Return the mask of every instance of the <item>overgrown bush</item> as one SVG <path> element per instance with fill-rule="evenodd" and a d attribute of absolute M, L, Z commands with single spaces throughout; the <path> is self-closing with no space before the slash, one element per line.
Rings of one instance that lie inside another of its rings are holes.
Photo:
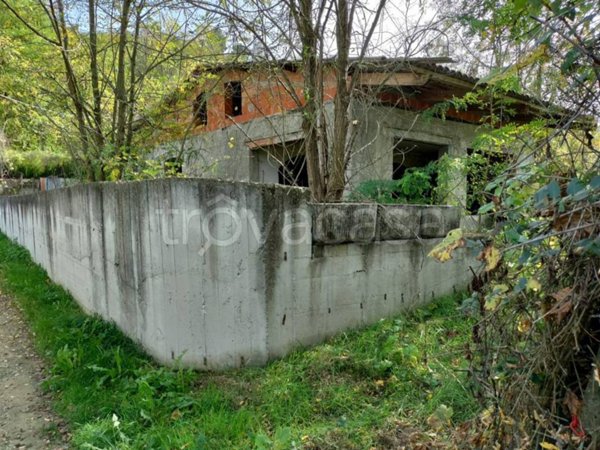
<path fill-rule="evenodd" d="M 398 180 L 368 180 L 360 183 L 350 196 L 353 201 L 374 201 L 378 203 L 389 204 L 430 204 L 434 203 L 434 194 L 435 180 L 437 176 L 437 162 L 432 162 L 424 167 L 418 167 L 408 168 L 402 177 Z"/>
<path fill-rule="evenodd" d="M 490 150 L 487 142 L 481 142 L 481 147 L 467 155 L 459 157 L 452 157 L 446 154 L 437 160 L 423 167 L 408 168 L 400 180 L 368 180 L 360 183 L 350 196 L 352 201 L 372 201 L 384 204 L 452 204 L 464 207 L 468 211 L 476 213 L 480 206 L 489 202 L 492 197 L 485 189 L 488 183 L 505 170 L 507 166 L 504 154 L 497 150 Z M 464 184 L 466 178 L 468 185 L 466 203 L 455 195 L 455 190 Z"/>
<path fill-rule="evenodd" d="M 585 438 L 599 431 L 589 418 L 591 398 L 585 395 L 600 380 L 596 368 L 600 351 L 600 283 L 598 279 L 600 268 L 600 212 L 597 205 L 600 200 L 600 177 L 587 174 L 570 178 L 559 177 L 552 165 L 539 163 L 536 167 L 530 167 L 517 177 L 501 178 L 490 186 L 497 193 L 495 206 L 505 223 L 481 256 L 487 263 L 487 284 L 474 298 L 480 304 L 481 321 L 473 338 L 480 358 L 474 372 L 479 381 L 482 395 L 497 406 L 491 410 L 498 439 L 507 448 L 520 448 L 526 443 L 558 443 L 557 448 L 599 448 Z M 510 417 L 506 422 L 501 416 Z"/>
<path fill-rule="evenodd" d="M 0 156 L 1 161 L 0 165 L 3 169 L 3 176 L 12 177 L 36 178 L 48 176 L 55 176 L 72 177 L 75 173 L 75 168 L 72 160 L 70 156 L 63 153 L 56 153 L 40 151 L 34 151 L 20 152 L 12 150 L 7 150 Z"/>
<path fill-rule="evenodd" d="M 170 155 L 163 155 L 159 157 L 153 157 L 146 152 L 138 151 L 124 152 L 119 156 L 113 157 L 108 160 L 104 166 L 104 179 L 111 181 L 125 180 L 129 181 L 170 177 L 184 177 L 182 172 L 183 166 L 183 162 L 181 158 L 173 157 Z"/>
<path fill-rule="evenodd" d="M 484 240 L 485 247 L 480 256 L 486 268 L 473 282 L 474 293 L 462 308 L 478 318 L 467 354 L 473 355 L 471 373 L 478 386 L 477 394 L 487 409 L 469 433 L 470 443 L 478 448 L 600 449 L 600 429 L 597 412 L 600 399 L 600 202 L 599 154 L 596 148 L 571 138 L 568 130 L 560 140 L 533 140 L 526 157 L 517 154 L 508 166 L 519 169 L 505 171 L 483 189 L 490 201 L 479 209 L 496 214 L 497 226 Z M 444 245 L 447 253 L 436 253 L 446 260 L 454 248 L 477 244 L 464 235 L 456 235 L 456 240 L 448 239 Z M 531 125 L 521 127 L 521 136 L 545 135 L 545 130 Z M 504 137 L 500 143 L 511 143 Z"/>
<path fill-rule="evenodd" d="M 465 158 L 465 170 L 467 178 L 468 186 L 466 202 L 466 210 L 472 213 L 477 213 L 480 207 L 490 202 L 492 197 L 486 190 L 486 186 L 493 180 L 507 169 L 506 156 L 502 151 L 495 151 L 487 149 L 484 147 L 476 150 Z"/>

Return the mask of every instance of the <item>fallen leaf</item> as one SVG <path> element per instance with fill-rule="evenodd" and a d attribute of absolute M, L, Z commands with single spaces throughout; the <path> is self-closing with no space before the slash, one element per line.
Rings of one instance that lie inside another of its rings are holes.
<path fill-rule="evenodd" d="M 546 312 L 546 316 L 556 316 L 557 322 L 561 322 L 564 318 L 571 310 L 573 306 L 572 299 L 568 298 L 572 295 L 572 287 L 567 287 L 549 295 L 557 302 Z"/>
<path fill-rule="evenodd" d="M 593 368 L 593 378 L 600 386 L 600 367 L 596 366 L 596 364 L 592 364 Z"/>
<path fill-rule="evenodd" d="M 524 333 L 528 332 L 531 328 L 532 324 L 532 321 L 528 318 L 521 318 L 518 323 L 517 328 L 520 333 Z"/>
<path fill-rule="evenodd" d="M 543 449 L 548 450 L 561 450 L 556 445 L 543 441 L 540 445 Z"/>
<path fill-rule="evenodd" d="M 560 323 L 564 318 L 572 309 L 572 300 L 568 300 L 561 303 L 557 304 L 550 309 L 547 314 L 549 316 L 555 315 L 558 323 Z"/>
<path fill-rule="evenodd" d="M 550 295 L 558 302 L 561 302 L 565 300 L 568 296 L 569 297 L 572 292 L 572 288 L 571 287 L 567 287 L 560 290 Z"/>
<path fill-rule="evenodd" d="M 552 226 L 555 231 L 563 233 L 567 232 L 571 234 L 576 242 L 577 241 L 591 236 L 597 223 L 594 217 L 594 211 L 590 209 L 586 209 L 581 211 L 572 211 L 561 215 L 554 219 Z"/>
<path fill-rule="evenodd" d="M 570 413 L 571 417 L 579 417 L 582 405 L 582 401 L 578 397 L 572 390 L 567 390 L 563 403 L 566 407 Z"/>

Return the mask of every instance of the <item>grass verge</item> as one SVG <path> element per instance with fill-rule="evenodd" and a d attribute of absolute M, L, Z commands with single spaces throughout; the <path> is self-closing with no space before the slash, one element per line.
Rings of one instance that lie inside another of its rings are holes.
<path fill-rule="evenodd" d="M 479 409 L 470 392 L 464 369 L 468 366 L 463 355 L 473 323 L 456 309 L 461 299 L 457 296 L 440 299 L 429 306 L 379 323 L 364 330 L 345 333 L 313 349 L 298 351 L 263 368 L 250 368 L 219 373 L 206 373 L 157 366 L 113 325 L 84 314 L 65 290 L 51 282 L 43 269 L 32 262 L 27 252 L 0 234 L 0 287 L 17 300 L 30 324 L 38 351 L 47 359 L 50 373 L 45 386 L 52 391 L 56 410 L 70 424 L 74 448 L 107 449 L 346 449 L 397 448 L 407 436 L 406 430 L 423 430 L 453 425 L 473 417 Z"/>

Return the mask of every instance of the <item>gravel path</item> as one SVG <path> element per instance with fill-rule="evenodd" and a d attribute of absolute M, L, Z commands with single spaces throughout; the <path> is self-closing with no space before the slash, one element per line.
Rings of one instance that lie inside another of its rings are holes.
<path fill-rule="evenodd" d="M 0 450 L 17 449 L 60 449 L 67 448 L 66 441 L 67 435 L 64 424 L 53 414 L 49 405 L 49 399 L 42 394 L 39 386 L 43 378 L 43 362 L 36 354 L 31 341 L 28 328 L 14 302 L 0 291 Z"/>

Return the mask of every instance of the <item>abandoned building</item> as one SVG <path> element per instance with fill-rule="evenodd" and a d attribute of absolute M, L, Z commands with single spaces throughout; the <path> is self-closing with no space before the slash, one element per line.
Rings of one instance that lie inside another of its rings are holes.
<path fill-rule="evenodd" d="M 186 175 L 290 185 L 307 186 L 308 178 L 302 147 L 303 134 L 302 127 L 303 77 L 298 62 L 265 63 L 243 62 L 200 68 L 193 73 L 194 85 L 185 101 L 190 105 L 174 114 L 175 120 L 184 126 L 185 132 L 160 146 L 161 154 L 182 156 L 182 170 Z M 352 64 L 349 77 L 358 78 L 355 87 L 359 90 L 352 103 L 353 148 L 346 175 L 350 188 L 365 180 L 388 180 L 400 178 L 407 168 L 424 166 L 446 153 L 452 156 L 466 155 L 475 137 L 486 123 L 489 111 L 473 105 L 462 110 L 446 108 L 443 120 L 430 112 L 433 106 L 475 90 L 479 80 L 446 67 L 452 61 L 446 58 L 432 58 L 394 59 L 368 58 Z M 515 94 L 505 98 L 512 111 L 510 122 L 527 123 L 543 106 L 526 97 Z M 327 126 L 330 135 L 336 86 L 334 68 L 328 68 L 326 62 L 323 77 L 323 93 Z M 467 187 L 466 179 L 459 179 L 451 189 L 454 204 L 464 204 Z"/>
<path fill-rule="evenodd" d="M 0 197 L 0 231 L 24 246 L 53 279 L 67 289 L 84 309 L 112 321 L 161 363 L 211 370 L 264 364 L 301 346 L 314 345 L 341 331 L 361 327 L 448 294 L 465 290 L 481 264 L 476 246 L 456 249 L 451 260 L 443 264 L 427 256 L 461 220 L 462 208 L 448 205 L 381 205 L 374 203 L 312 203 L 309 191 L 286 184 L 307 185 L 302 150 L 302 76 L 294 63 L 282 63 L 273 67 L 250 62 L 213 67 L 196 73 L 197 81 L 186 100 L 191 105 L 174 114 L 184 133 L 159 141 L 165 160 L 185 156 L 180 169 L 190 177 L 146 181 L 85 184 L 28 195 Z M 369 179 L 395 179 L 408 167 L 422 166 L 444 154 L 459 155 L 467 153 L 487 112 L 472 108 L 461 111 L 447 109 L 444 120 L 423 113 L 437 103 L 472 90 L 478 81 L 440 65 L 446 60 L 371 60 L 350 72 L 362 93 L 351 105 L 355 138 L 347 176 L 351 185 Z M 529 121 L 534 103 L 515 95 L 511 120 Z M 325 114 L 331 114 L 336 91 L 333 71 L 326 69 L 324 82 Z M 458 201 L 466 196 L 466 176 L 451 189 Z"/>

